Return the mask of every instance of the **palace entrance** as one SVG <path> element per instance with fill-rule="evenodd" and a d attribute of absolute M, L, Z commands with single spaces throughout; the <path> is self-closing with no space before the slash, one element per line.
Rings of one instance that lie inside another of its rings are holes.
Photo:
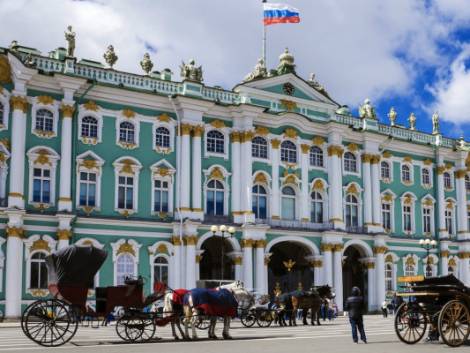
<path fill-rule="evenodd" d="M 273 295 L 275 288 L 279 288 L 283 293 L 292 291 L 301 287 L 306 290 L 309 290 L 314 282 L 314 273 L 309 264 L 308 257 L 313 255 L 309 249 L 304 245 L 290 241 L 287 241 L 274 244 L 270 250 L 271 255 L 268 270 L 268 286 L 269 294 Z"/>
<path fill-rule="evenodd" d="M 365 302 L 366 303 L 368 298 L 367 294 L 368 290 L 368 273 L 367 269 L 363 264 L 362 260 L 365 256 L 361 252 L 362 249 L 357 248 L 353 244 L 345 249 L 343 256 L 343 264 L 342 268 L 343 274 L 343 301 L 345 302 L 347 298 L 351 295 L 352 288 L 355 286 L 360 289 Z"/>
<path fill-rule="evenodd" d="M 228 254 L 234 250 L 229 241 L 219 236 L 213 236 L 204 241 L 201 247 L 203 251 L 202 258 L 200 262 L 200 280 L 234 280 L 235 275 L 234 272 L 234 266 L 233 261 Z M 224 267 L 222 279 L 222 245 L 224 248 L 224 257 L 223 261 Z"/>

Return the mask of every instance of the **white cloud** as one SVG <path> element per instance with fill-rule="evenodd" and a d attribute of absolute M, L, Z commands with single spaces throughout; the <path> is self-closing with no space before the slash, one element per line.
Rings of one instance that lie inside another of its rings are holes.
<path fill-rule="evenodd" d="M 452 122 L 456 124 L 460 124 L 470 122 L 470 68 L 466 68 L 466 63 L 470 58 L 470 44 L 463 47 L 461 52 L 451 65 L 449 70 L 430 90 L 433 94 L 436 100 L 433 109 L 439 111 L 441 119 Z"/>
<path fill-rule="evenodd" d="M 230 88 L 240 81 L 253 67 L 261 53 L 261 1 L 245 0 L 180 0 L 176 1 L 158 0 L 125 1 L 119 0 L 79 1 L 63 0 L 3 0 L 0 4 L 0 45 L 7 46 L 13 38 L 21 44 L 34 47 L 46 52 L 66 44 L 62 34 L 68 24 L 72 24 L 77 32 L 77 56 L 101 61 L 107 44 L 113 44 L 119 57 L 116 69 L 141 73 L 139 63 L 145 50 L 145 41 L 158 49 L 152 57 L 156 69 L 171 68 L 178 79 L 181 60 L 194 57 L 198 64 L 203 64 L 205 83 Z M 442 5 L 450 0 L 436 1 L 436 5 L 426 6 L 424 1 L 394 0 L 315 0 L 288 0 L 290 4 L 300 9 L 301 23 L 297 25 L 277 25 L 268 27 L 268 63 L 272 68 L 277 65 L 279 55 L 287 45 L 296 58 L 298 73 L 305 78 L 312 70 L 337 101 L 355 106 L 367 96 L 376 101 L 395 95 L 410 94 L 413 81 L 423 65 L 442 66 L 449 60 L 439 52 L 438 42 L 446 38 L 456 25 L 440 15 L 443 11 L 449 16 L 461 8 Z M 456 6 L 466 1 L 451 0 Z M 461 12 L 462 18 L 470 17 Z"/>

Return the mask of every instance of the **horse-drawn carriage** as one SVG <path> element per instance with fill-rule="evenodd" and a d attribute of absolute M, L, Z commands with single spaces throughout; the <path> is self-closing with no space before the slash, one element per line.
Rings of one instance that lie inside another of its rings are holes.
<path fill-rule="evenodd" d="M 395 319 L 395 331 L 400 340 L 408 344 L 414 344 L 418 342 L 425 336 L 428 325 L 430 325 L 430 337 L 436 339 L 440 336 L 447 345 L 454 347 L 461 346 L 469 338 L 470 332 L 470 288 L 466 287 L 452 275 L 447 276 L 423 278 L 419 276 L 406 280 L 405 292 L 397 294 L 408 299 L 398 308 Z"/>
<path fill-rule="evenodd" d="M 88 290 L 92 287 L 94 277 L 108 256 L 106 251 L 92 247 L 69 246 L 46 258 L 46 264 L 48 271 L 48 287 L 52 298 L 38 300 L 29 305 L 22 314 L 21 327 L 26 336 L 40 345 L 53 347 L 63 345 L 72 339 L 76 333 L 79 324 L 91 320 L 106 320 L 109 314 L 117 308 L 123 308 L 123 313 L 116 323 L 116 332 L 121 339 L 129 342 L 144 341 L 152 339 L 157 325 L 165 325 L 169 319 L 158 313 L 144 312 L 145 307 L 164 295 L 164 287 L 146 298 L 143 295 L 143 279 L 140 277 L 136 279 L 126 279 L 124 285 L 108 287 L 99 287 L 95 289 L 96 302 L 94 311 L 87 303 Z"/>

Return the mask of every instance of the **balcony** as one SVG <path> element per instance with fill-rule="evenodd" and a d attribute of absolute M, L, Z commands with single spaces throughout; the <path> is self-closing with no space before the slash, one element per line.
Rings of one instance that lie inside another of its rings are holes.
<path fill-rule="evenodd" d="M 333 229 L 333 224 L 328 222 L 326 223 L 314 223 L 306 221 L 294 220 L 289 220 L 267 219 L 256 219 L 255 224 L 264 224 L 268 225 L 273 228 L 278 229 L 292 229 L 307 230 L 322 231 L 329 230 Z"/>

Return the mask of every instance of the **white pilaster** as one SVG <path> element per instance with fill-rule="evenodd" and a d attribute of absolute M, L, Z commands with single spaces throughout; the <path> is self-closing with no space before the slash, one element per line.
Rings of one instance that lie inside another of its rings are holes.
<path fill-rule="evenodd" d="M 379 170 L 380 156 L 375 154 L 371 160 L 371 173 L 372 195 L 372 220 L 374 227 L 374 231 L 383 232 L 382 219 L 381 201 L 380 184 L 380 177 Z"/>
<path fill-rule="evenodd" d="M 266 245 L 264 240 L 258 240 L 255 244 L 255 248 L 256 270 L 256 286 L 255 291 L 259 294 L 267 294 L 267 288 L 265 288 L 265 274 L 266 276 L 265 269 L 264 261 L 265 245 Z"/>
<path fill-rule="evenodd" d="M 343 218 L 342 179 L 342 164 L 341 160 L 343 152 L 343 148 L 341 144 L 342 139 L 340 133 L 335 131 L 329 133 L 328 162 L 328 170 L 329 192 L 329 209 L 330 221 L 336 229 L 345 229 L 345 224 Z"/>
<path fill-rule="evenodd" d="M 323 260 L 323 268 L 324 272 L 323 279 L 323 283 L 333 287 L 333 267 L 332 248 L 333 244 L 322 244 Z"/>
<path fill-rule="evenodd" d="M 24 237 L 23 221 L 24 211 L 18 211 L 6 211 L 9 219 L 7 224 L 6 233 L 7 237 L 6 254 L 6 274 L 5 297 L 5 316 L 8 318 L 17 318 L 21 316 L 21 309 L 23 274 L 23 242 L 22 238 Z"/>
<path fill-rule="evenodd" d="M 334 247 L 333 260 L 334 276 L 333 274 L 334 280 L 334 286 L 335 290 L 336 298 L 335 300 L 339 311 L 343 311 L 343 280 L 342 275 L 343 277 L 342 262 L 342 248 L 343 250 L 342 244 L 335 244 Z"/>
<path fill-rule="evenodd" d="M 446 228 L 445 219 L 445 206 L 446 208 L 445 199 L 445 194 L 444 185 L 443 174 L 446 168 L 444 164 L 444 160 L 441 154 L 439 154 L 437 164 L 437 202 L 438 210 L 439 238 L 444 239 L 448 238 L 448 232 Z"/>
<path fill-rule="evenodd" d="M 301 145 L 301 178 L 302 182 L 301 197 L 301 220 L 306 222 L 310 221 L 309 192 L 309 180 L 308 176 L 309 168 L 309 154 L 310 146 L 305 144 Z"/>
<path fill-rule="evenodd" d="M 280 208 L 279 185 L 279 162 L 280 158 L 279 153 L 279 147 L 280 141 L 275 139 L 271 141 L 272 149 L 271 148 L 272 177 L 272 187 L 271 194 L 272 192 L 271 205 L 271 218 L 276 219 L 280 219 Z"/>
<path fill-rule="evenodd" d="M 369 311 L 373 311 L 377 309 L 376 296 L 376 282 L 375 263 L 375 259 L 373 258 L 367 258 L 366 261 L 367 261 L 368 283 L 368 291 L 367 295 L 368 301 L 368 309 Z"/>
<path fill-rule="evenodd" d="M 63 100 L 62 111 L 61 140 L 61 152 L 60 171 L 59 190 L 58 211 L 72 212 L 71 186 L 72 154 L 72 120 L 74 108 L 73 107 L 74 102 L 64 101 Z"/>
<path fill-rule="evenodd" d="M 252 211 L 252 145 L 253 131 L 244 131 L 241 135 L 241 156 L 243 163 L 241 163 L 242 168 L 241 183 L 241 201 L 244 214 L 244 219 L 245 223 L 254 223 L 255 219 L 254 214 Z"/>
<path fill-rule="evenodd" d="M 372 213 L 372 190 L 370 160 L 371 162 L 371 156 L 365 153 L 362 157 L 363 186 L 364 208 L 364 226 L 369 227 L 373 224 Z"/>
<path fill-rule="evenodd" d="M 175 289 L 181 288 L 184 283 L 184 282 L 181 281 L 181 264 L 182 250 L 181 252 L 182 245 L 180 241 L 178 236 L 174 236 L 173 241 L 174 250 L 173 255 L 174 260 L 173 264 L 174 266 L 174 272 L 173 284 Z"/>
<path fill-rule="evenodd" d="M 196 246 L 197 236 L 185 236 L 186 250 L 186 288 L 190 289 L 196 287 Z"/>
<path fill-rule="evenodd" d="M 314 286 L 320 286 L 324 284 L 323 275 L 323 256 L 322 256 L 316 255 L 318 256 L 314 256 L 311 260 L 311 265 L 313 266 L 314 274 Z"/>
<path fill-rule="evenodd" d="M 70 245 L 69 243 L 72 236 L 72 228 L 71 224 L 75 216 L 68 214 L 59 214 L 57 215 L 58 223 L 57 236 L 58 240 L 57 249 L 59 250 L 64 248 Z"/>
<path fill-rule="evenodd" d="M 243 253 L 243 279 L 244 285 L 246 289 L 250 290 L 254 289 L 253 286 L 253 248 L 252 250 L 253 241 L 250 239 L 242 239 Z"/>
<path fill-rule="evenodd" d="M 232 212 L 234 216 L 234 221 L 237 223 L 243 223 L 243 215 L 242 208 L 240 204 L 241 190 L 241 173 L 242 173 L 240 145 L 240 132 L 235 131 L 231 133 L 232 151 L 231 159 L 232 169 L 231 185 L 232 191 L 231 195 L 232 207 Z"/>
<path fill-rule="evenodd" d="M 190 158 L 188 158 L 190 155 L 190 139 L 191 125 L 186 124 L 182 124 L 181 131 L 182 131 L 181 142 L 181 154 L 182 158 L 181 163 L 181 174 L 180 174 L 182 183 L 181 188 L 181 196 L 180 194 L 181 202 L 181 213 L 184 218 L 191 216 L 190 201 L 190 181 L 191 177 L 190 170 Z M 176 206 L 179 207 L 180 205 Z"/>
<path fill-rule="evenodd" d="M 195 126 L 193 129 L 192 152 L 192 194 L 192 207 L 193 219 L 203 220 L 202 195 L 201 159 L 201 136 L 203 132 L 203 126 Z"/>
<path fill-rule="evenodd" d="M 385 300 L 386 295 L 385 286 L 385 254 L 386 248 L 382 245 L 376 245 L 375 250 L 376 257 L 375 261 L 376 286 L 377 298 L 376 302 L 379 307 Z"/>

